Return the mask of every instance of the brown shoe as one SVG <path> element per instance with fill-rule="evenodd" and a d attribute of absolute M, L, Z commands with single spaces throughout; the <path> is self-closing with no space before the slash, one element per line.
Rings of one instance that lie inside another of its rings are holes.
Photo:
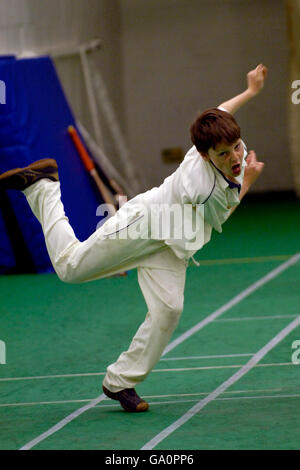
<path fill-rule="evenodd" d="M 18 168 L 10 170 L 0 175 L 0 189 L 17 189 L 22 191 L 37 181 L 43 178 L 47 178 L 53 181 L 58 181 L 58 167 L 56 161 L 53 159 L 42 159 L 30 164 L 26 167 L 22 168 Z"/>
<path fill-rule="evenodd" d="M 137 394 L 134 388 L 130 389 L 125 389 L 115 393 L 109 391 L 106 387 L 102 386 L 104 394 L 112 399 L 120 401 L 121 406 L 123 407 L 125 411 L 132 412 L 140 412 L 147 411 L 149 407 L 149 404 L 140 398 Z"/>

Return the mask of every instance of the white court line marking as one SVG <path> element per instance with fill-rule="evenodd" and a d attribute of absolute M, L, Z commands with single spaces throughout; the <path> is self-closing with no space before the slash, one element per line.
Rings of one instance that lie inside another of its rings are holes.
<path fill-rule="evenodd" d="M 59 422 L 48 430 L 37 437 L 19 449 L 22 450 L 29 450 L 37 444 L 56 432 L 62 428 L 67 424 L 79 416 L 86 411 L 92 408 L 105 399 L 106 397 L 103 393 L 101 395 L 86 405 L 78 409 Z"/>
<path fill-rule="evenodd" d="M 156 369 L 152 370 L 153 374 L 155 372 L 179 372 L 197 370 L 205 370 L 222 369 L 235 368 L 239 368 L 243 366 L 243 364 L 239 364 L 237 365 L 231 365 L 209 366 L 203 366 L 187 368 L 174 368 L 160 369 Z M 291 362 L 287 362 L 289 363 L 274 363 L 258 364 L 252 367 L 269 367 L 290 366 L 294 366 L 296 365 Z"/>
<path fill-rule="evenodd" d="M 53 405 L 63 405 L 71 403 L 86 403 L 92 401 L 92 398 L 84 398 L 80 400 L 65 400 L 43 401 L 36 401 L 16 403 L 4 403 L 0 404 L 0 408 L 6 408 L 12 406 L 20 406 Z M 197 397 L 202 395 L 206 396 L 211 392 L 198 392 L 196 393 L 171 393 L 167 395 L 144 395 L 145 399 L 161 398 L 180 397 Z M 243 393 L 275 392 L 279 392 L 283 390 L 282 388 L 267 388 L 260 390 L 234 390 L 231 392 L 224 392 L 224 394 L 234 394 Z M 103 405 L 96 405 L 95 408 L 101 407 Z M 110 398 L 105 398 L 105 400 L 111 401 Z"/>
<path fill-rule="evenodd" d="M 241 400 L 262 399 L 267 400 L 265 399 L 280 398 L 299 398 L 300 394 L 292 394 L 288 395 L 268 395 L 254 396 L 236 397 L 216 398 L 215 401 L 222 401 Z M 160 401 L 148 402 L 151 407 L 158 405 L 170 405 L 168 404 L 177 405 L 179 404 L 194 403 L 198 401 L 194 399 L 188 400 L 176 400 Z M 121 406 L 118 404 L 101 404 L 94 407 L 98 409 L 109 408 L 118 408 Z"/>
<path fill-rule="evenodd" d="M 275 398 L 300 398 L 300 394 L 293 394 L 291 395 L 282 395 L 258 396 L 236 397 L 216 398 L 215 401 L 223 401 L 240 400 L 263 399 L 265 400 Z M 196 403 L 194 402 L 198 400 L 194 400 L 190 399 L 192 400 L 179 400 L 161 401 L 149 402 L 149 405 L 152 407 L 156 405 L 165 405 L 172 404 L 174 405 L 190 403 Z M 119 407 L 119 405 L 109 404 L 105 405 L 101 405 L 95 407 L 97 408 L 106 408 Z"/>
<path fill-rule="evenodd" d="M 288 394 L 284 395 L 280 394 L 278 395 L 268 395 L 254 396 L 234 397 L 230 397 L 216 398 L 216 401 L 238 400 L 244 400 L 259 399 L 263 399 L 282 398 L 296 398 L 300 397 L 300 394 Z"/>
<path fill-rule="evenodd" d="M 287 259 L 291 257 L 293 255 L 276 255 L 272 256 L 257 257 L 233 258 L 216 259 L 210 260 L 201 260 L 203 259 L 195 260 L 199 262 L 201 266 L 210 266 L 228 264 L 237 264 L 254 263 L 274 261 L 282 261 Z M 196 266 L 191 261 L 190 266 Z"/>
<path fill-rule="evenodd" d="M 176 357 L 161 358 L 160 361 L 173 361 L 188 360 L 205 359 L 218 358 L 237 357 L 245 357 L 252 356 L 255 354 L 253 353 L 244 353 L 240 354 L 231 354 L 217 355 L 197 356 Z"/>
<path fill-rule="evenodd" d="M 267 400 L 265 399 L 282 398 L 300 398 L 300 394 L 290 394 L 288 395 L 268 395 L 254 396 L 236 397 L 216 398 L 215 401 L 222 401 L 243 400 L 247 400 L 256 399 L 254 400 L 262 399 Z M 176 400 L 164 401 L 160 401 L 148 402 L 151 407 L 156 405 L 177 404 L 193 403 L 198 400 L 194 400 L 190 399 L 192 400 Z M 119 407 L 119 405 L 109 404 L 105 405 L 101 405 L 95 407 L 100 408 Z"/>
<path fill-rule="evenodd" d="M 236 296 L 231 300 L 204 319 L 181 335 L 170 343 L 165 349 L 163 353 L 163 356 L 169 352 L 188 338 L 197 332 L 205 326 L 213 321 L 234 306 L 241 302 L 245 298 L 268 282 L 273 279 L 289 267 L 295 264 L 299 261 L 300 257 L 300 252 L 292 257 L 287 261 L 283 263 L 246 289 Z"/>
<path fill-rule="evenodd" d="M 270 389 L 271 388 L 265 389 L 248 389 L 240 390 L 226 391 L 223 393 L 229 395 L 234 394 L 248 393 L 275 392 L 279 392 L 284 390 L 288 390 L 288 387 L 287 387 L 280 388 Z M 206 392 L 188 393 L 178 394 L 156 395 L 148 395 L 144 397 L 148 399 L 157 398 L 180 397 L 187 397 L 203 395 L 206 396 L 211 392 Z"/>
<path fill-rule="evenodd" d="M 57 378 L 70 378 L 75 377 L 96 376 L 105 375 L 107 372 L 98 372 L 96 373 L 86 373 L 66 374 L 62 374 L 42 376 L 15 377 L 0 378 L 0 382 L 16 381 L 29 380 L 50 379 Z M 195 356 L 176 358 L 161 358 L 160 361 L 177 360 L 201 359 L 217 358 L 234 357 L 252 356 L 255 353 L 249 353 L 245 354 L 231 354 L 221 355 L 199 356 Z"/>
<path fill-rule="evenodd" d="M 299 316 L 282 330 L 250 359 L 247 364 L 246 364 L 227 380 L 213 391 L 208 396 L 201 400 L 177 420 L 158 434 L 142 447 L 141 450 L 150 450 L 157 446 L 159 443 L 184 424 L 202 409 L 210 402 L 215 399 L 247 373 L 271 350 L 291 332 L 298 326 L 300 325 L 300 316 Z"/>
<path fill-rule="evenodd" d="M 215 369 L 236 368 L 240 367 L 244 364 L 231 365 L 202 366 L 186 368 L 175 368 L 153 369 L 152 371 L 153 373 L 158 372 L 167 372 L 197 370 Z M 82 374 L 67 375 L 55 376 L 41 376 L 33 377 L 13 378 L 1 379 L 2 382 L 9 381 L 33 380 L 34 379 L 44 379 L 56 377 L 62 378 L 67 377 L 78 377 L 90 375 L 95 376 L 105 375 L 105 372 L 98 372 L 100 373 Z M 257 367 L 279 366 L 290 365 L 295 365 L 291 362 L 287 363 L 262 364 L 257 365 Z M 172 359 L 176 361 L 176 358 Z"/>
<path fill-rule="evenodd" d="M 273 279 L 286 269 L 296 263 L 300 258 L 300 254 L 299 252 L 281 265 L 253 284 L 219 309 L 202 321 L 172 342 L 165 349 L 162 355 L 163 356 L 173 349 L 179 344 L 181 343 L 226 311 L 259 288 L 260 287 Z M 87 410 L 93 407 L 105 398 L 104 394 L 101 395 L 82 408 L 69 415 L 47 431 L 40 435 L 36 438 L 23 446 L 20 450 L 26 450 L 30 449 L 60 429 Z"/>
<path fill-rule="evenodd" d="M 95 373 L 86 373 L 66 374 L 55 375 L 39 376 L 18 377 L 0 378 L 0 382 L 12 381 L 33 380 L 45 379 L 62 378 L 82 377 L 87 376 L 97 376 L 104 375 L 107 373 L 105 372 L 99 372 Z"/>
<path fill-rule="evenodd" d="M 89 398 L 90 399 L 81 399 L 52 401 L 34 402 L 30 402 L 8 403 L 0 404 L 0 408 L 10 407 L 29 406 L 54 405 L 61 404 L 80 403 L 84 403 L 89 402 L 93 399 Z M 157 395 L 145 395 L 144 398 L 148 400 L 150 399 L 167 398 L 193 397 L 206 396 L 211 392 L 198 392 L 196 393 L 192 393 Z M 228 395 L 245 393 L 278 392 L 283 391 L 283 388 L 278 388 L 274 389 L 264 389 L 248 390 L 226 391 L 223 393 Z M 104 405 L 96 405 L 95 408 L 99 408 Z M 111 401 L 108 397 L 103 401 Z M 113 406 L 119 407 L 119 404 Z M 156 401 L 152 403 L 158 403 Z M 197 399 L 193 401 L 198 401 Z M 159 402 L 164 403 L 166 402 Z"/>
<path fill-rule="evenodd" d="M 240 317 L 232 318 L 218 319 L 214 321 L 216 322 L 233 322 L 252 321 L 260 321 L 265 320 L 282 319 L 295 318 L 299 315 L 295 314 L 293 315 L 285 315 L 265 316 L 260 316 L 254 317 L 256 316 L 250 317 Z"/>
<path fill-rule="evenodd" d="M 84 403 L 89 402 L 93 399 L 83 399 L 79 400 L 66 400 L 54 401 L 34 402 L 14 403 L 0 404 L 0 408 L 3 407 L 9 407 L 26 406 L 45 405 L 50 405 L 76 403 Z"/>

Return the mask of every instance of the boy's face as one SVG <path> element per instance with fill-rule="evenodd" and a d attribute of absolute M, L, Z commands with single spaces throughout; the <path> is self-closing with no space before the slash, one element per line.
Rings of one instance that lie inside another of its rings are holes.
<path fill-rule="evenodd" d="M 242 163 L 244 152 L 244 148 L 241 139 L 239 139 L 231 145 L 226 144 L 221 142 L 222 143 L 217 144 L 215 148 L 210 148 L 207 153 L 203 153 L 201 154 L 204 159 L 213 163 L 224 175 L 230 179 L 234 179 L 236 177 L 240 175 L 242 168 Z"/>

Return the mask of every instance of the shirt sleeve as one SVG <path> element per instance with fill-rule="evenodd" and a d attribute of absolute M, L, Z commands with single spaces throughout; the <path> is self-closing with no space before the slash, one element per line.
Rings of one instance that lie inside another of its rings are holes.
<path fill-rule="evenodd" d="M 190 149 L 180 167 L 181 171 L 181 182 L 183 190 L 182 193 L 183 195 L 182 202 L 186 204 L 203 204 L 208 199 L 212 192 L 215 184 L 215 175 L 209 164 L 200 155 L 195 146 Z"/>

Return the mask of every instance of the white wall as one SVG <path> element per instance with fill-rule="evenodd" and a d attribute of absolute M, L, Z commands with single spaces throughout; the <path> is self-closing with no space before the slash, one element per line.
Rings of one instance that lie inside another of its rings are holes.
<path fill-rule="evenodd" d="M 60 47 L 74 47 L 88 42 L 96 37 L 100 38 L 102 42 L 102 48 L 100 52 L 94 52 L 91 58 L 96 64 L 103 75 L 114 108 L 118 116 L 121 126 L 124 127 L 123 118 L 121 59 L 120 13 L 118 0 L 0 0 L 0 54 L 32 55 L 40 51 L 51 50 Z M 55 60 L 56 67 L 71 106 L 77 119 L 81 121 L 90 131 L 94 135 L 80 61 L 78 55 Z M 117 166 L 119 166 L 116 149 L 107 133 L 107 127 L 101 114 L 100 121 L 105 137 L 105 149 Z"/>
<path fill-rule="evenodd" d="M 0 0 L 0 53 L 19 53 L 25 50 L 36 50 L 50 47 L 59 44 L 64 44 L 69 45 L 83 42 L 101 32 L 101 27 L 107 19 L 102 17 L 108 14 L 108 7 L 112 3 L 106 0 Z"/>
<path fill-rule="evenodd" d="M 242 91 L 246 84 L 246 73 L 260 62 L 269 66 L 269 77 L 264 92 L 236 116 L 242 128 L 243 136 L 250 149 L 254 148 L 266 163 L 264 175 L 256 184 L 254 190 L 276 190 L 291 189 L 292 185 L 287 134 L 286 107 L 290 86 L 288 78 L 288 49 L 285 28 L 284 0 L 121 0 L 123 47 L 124 90 L 127 129 L 132 152 L 142 163 L 149 187 L 158 184 L 176 167 L 162 165 L 160 156 L 162 148 L 182 146 L 186 151 L 190 146 L 189 127 L 198 110 L 217 105 L 224 100 Z"/>

